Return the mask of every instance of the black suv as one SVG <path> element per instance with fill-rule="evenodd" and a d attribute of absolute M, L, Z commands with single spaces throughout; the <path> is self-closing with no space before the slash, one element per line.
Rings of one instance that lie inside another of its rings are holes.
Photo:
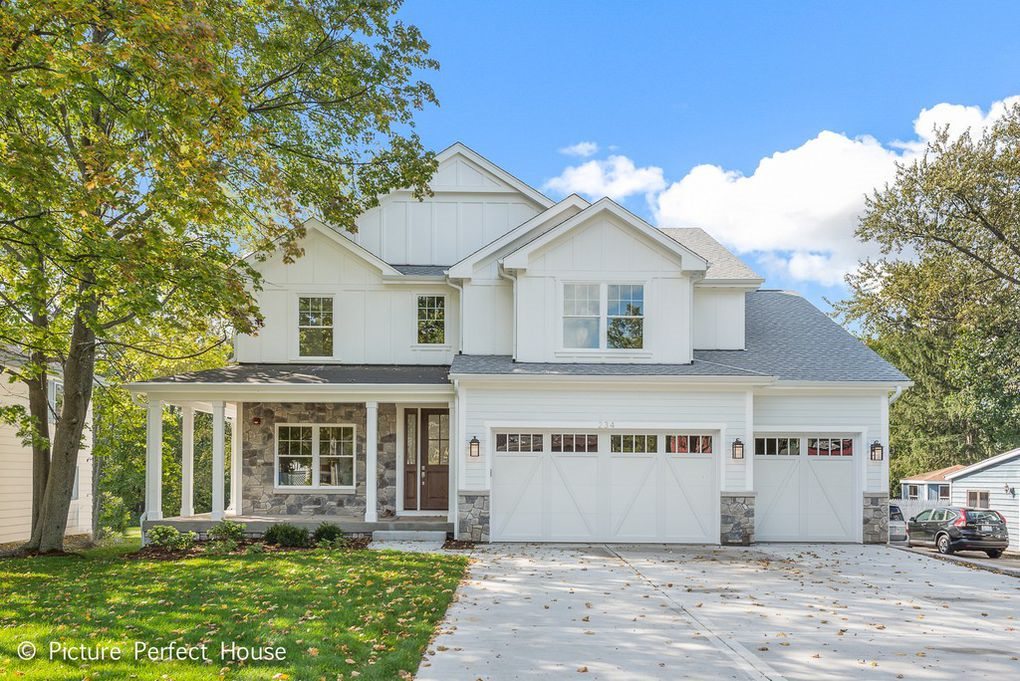
<path fill-rule="evenodd" d="M 991 558 L 998 558 L 1009 545 L 1009 540 L 1005 520 L 996 510 L 950 507 L 940 507 L 920 512 L 917 516 L 910 518 L 908 525 L 908 546 L 928 546 L 936 548 L 940 553 L 950 554 L 958 550 L 968 550 L 983 551 Z"/>

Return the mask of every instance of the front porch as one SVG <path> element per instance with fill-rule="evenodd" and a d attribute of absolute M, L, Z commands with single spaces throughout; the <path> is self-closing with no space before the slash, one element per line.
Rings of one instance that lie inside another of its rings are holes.
<path fill-rule="evenodd" d="M 229 519 L 245 525 L 246 533 L 251 536 L 261 536 L 271 526 L 275 524 L 286 523 L 306 528 L 311 532 L 323 522 L 335 523 L 347 534 L 369 534 L 376 531 L 394 531 L 417 532 L 440 531 L 450 534 L 454 531 L 454 525 L 444 516 L 402 516 L 387 518 L 373 522 L 366 522 L 362 516 L 310 515 L 236 515 Z M 153 525 L 169 525 L 183 532 L 193 531 L 202 536 L 218 521 L 213 519 L 210 513 L 187 516 L 177 516 L 164 518 L 158 521 L 143 520 L 142 531 Z"/>

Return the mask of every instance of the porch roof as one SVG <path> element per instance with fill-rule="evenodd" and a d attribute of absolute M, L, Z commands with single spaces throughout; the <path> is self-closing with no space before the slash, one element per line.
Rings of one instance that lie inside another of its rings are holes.
<path fill-rule="evenodd" d="M 134 384 L 140 388 L 153 384 L 195 384 L 300 385 L 351 384 L 404 385 L 443 384 L 448 383 L 449 366 L 407 365 L 276 364 L 236 364 L 230 366 L 151 379 Z"/>

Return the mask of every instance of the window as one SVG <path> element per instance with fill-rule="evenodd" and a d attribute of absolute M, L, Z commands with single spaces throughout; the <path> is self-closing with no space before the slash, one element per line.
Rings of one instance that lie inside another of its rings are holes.
<path fill-rule="evenodd" d="M 948 502 L 950 498 L 950 485 L 938 485 L 938 500 Z"/>
<path fill-rule="evenodd" d="M 807 452 L 808 456 L 853 456 L 853 440 L 849 438 L 809 438 L 807 441 Z"/>
<path fill-rule="evenodd" d="M 606 344 L 612 350 L 622 349 L 631 350 L 640 350 L 644 344 L 645 300 L 645 287 L 640 284 L 610 284 L 608 289 L 609 305 L 606 315 L 608 322 L 606 328 Z"/>
<path fill-rule="evenodd" d="M 502 433 L 496 435 L 496 452 L 518 453 L 543 452 L 543 436 L 540 434 L 514 433 Z"/>
<path fill-rule="evenodd" d="M 440 295 L 426 295 L 417 297 L 417 344 L 445 344 L 445 297 Z"/>
<path fill-rule="evenodd" d="M 551 452 L 560 452 L 597 453 L 598 449 L 598 438 L 597 434 L 553 434 L 551 437 Z"/>
<path fill-rule="evenodd" d="M 933 512 L 931 517 L 931 521 L 936 522 L 941 522 L 947 520 L 947 512 L 942 509 L 938 509 Z"/>
<path fill-rule="evenodd" d="M 299 357 L 333 357 L 333 297 L 299 297 L 299 305 L 298 323 L 299 331 Z"/>
<path fill-rule="evenodd" d="M 967 506 L 971 508 L 978 508 L 985 509 L 989 508 L 989 491 L 967 491 Z"/>
<path fill-rule="evenodd" d="M 73 484 L 71 501 L 77 501 L 79 498 L 79 468 L 80 467 L 76 466 Z"/>
<path fill-rule="evenodd" d="M 55 379 L 49 379 L 47 383 L 48 423 L 55 424 L 58 419 L 63 406 L 64 388 L 62 381 Z"/>
<path fill-rule="evenodd" d="M 933 511 L 929 509 L 921 512 L 914 518 L 915 522 L 926 522 L 930 520 Z"/>
<path fill-rule="evenodd" d="M 351 425 L 279 425 L 277 431 L 277 484 L 282 487 L 354 487 L 356 483 L 355 474 L 355 427 Z"/>
<path fill-rule="evenodd" d="M 564 289 L 564 307 L 563 340 L 565 348 L 598 349 L 600 345 L 600 286 L 596 284 L 565 284 Z"/>
<path fill-rule="evenodd" d="M 919 485 L 907 485 L 907 498 L 910 500 L 919 500 Z"/>
<path fill-rule="evenodd" d="M 760 456 L 799 456 L 800 452 L 800 442 L 799 438 L 784 437 L 759 437 L 755 439 L 755 455 Z"/>
<path fill-rule="evenodd" d="M 616 453 L 656 453 L 658 450 L 657 435 L 631 434 L 615 434 L 611 436 L 611 452 Z"/>
<path fill-rule="evenodd" d="M 683 434 L 679 435 L 670 435 L 666 437 L 667 452 L 672 453 L 688 453 L 711 454 L 713 437 L 706 435 L 690 435 Z"/>

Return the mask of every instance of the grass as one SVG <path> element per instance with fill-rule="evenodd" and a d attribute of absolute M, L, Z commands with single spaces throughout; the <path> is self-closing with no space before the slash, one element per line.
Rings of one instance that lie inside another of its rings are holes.
<path fill-rule="evenodd" d="M 318 550 L 232 556 L 211 556 L 179 561 L 136 560 L 127 555 L 138 547 L 138 535 L 84 552 L 83 556 L 20 558 L 0 561 L 0 679 L 171 679 L 175 681 L 206 679 L 382 680 L 409 678 L 416 670 L 423 651 L 450 602 L 467 563 L 462 556 L 395 552 Z M 206 644 L 208 661 L 135 660 L 135 641 L 155 646 Z M 246 647 L 282 647 L 287 652 L 284 661 L 239 661 L 221 658 L 221 642 Z M 91 651 L 121 649 L 123 659 L 98 661 L 48 660 L 50 642 Z M 35 660 L 22 661 L 17 653 L 20 642 L 32 642 L 38 651 Z"/>

